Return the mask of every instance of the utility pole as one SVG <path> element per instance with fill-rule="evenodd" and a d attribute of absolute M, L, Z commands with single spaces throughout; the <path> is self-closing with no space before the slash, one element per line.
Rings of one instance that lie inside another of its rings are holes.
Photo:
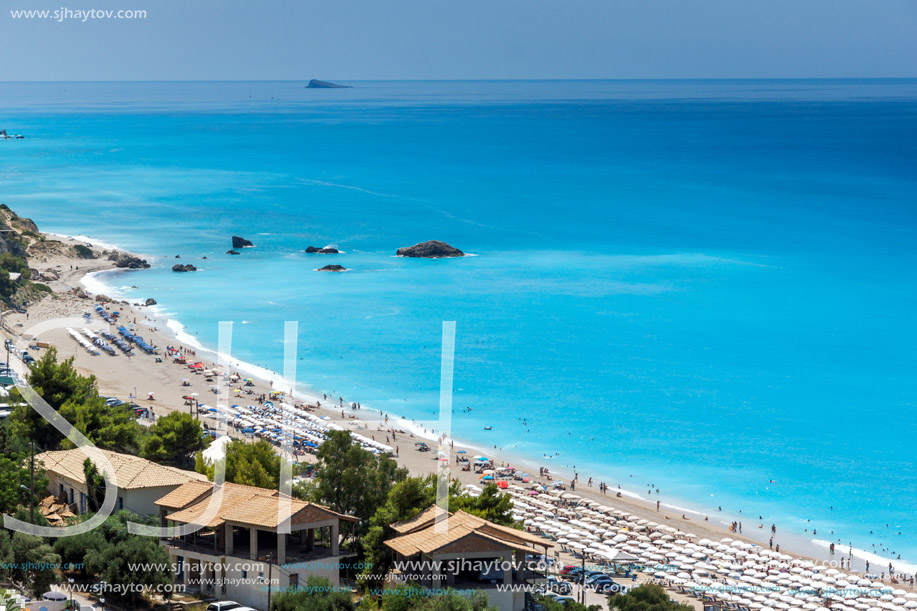
<path fill-rule="evenodd" d="M 582 570 L 582 574 L 581 578 L 582 582 L 581 593 L 581 604 L 585 605 L 586 599 L 586 583 L 585 560 L 585 554 L 583 554 L 581 566 Z"/>
<path fill-rule="evenodd" d="M 270 611 L 271 607 L 272 589 L 272 553 L 268 553 L 267 557 L 268 565 L 268 582 L 267 586 L 268 590 L 268 611 Z"/>
<path fill-rule="evenodd" d="M 34 508 L 34 499 L 35 495 L 34 486 L 34 441 L 30 439 L 30 505 L 31 523 L 35 525 Z"/>

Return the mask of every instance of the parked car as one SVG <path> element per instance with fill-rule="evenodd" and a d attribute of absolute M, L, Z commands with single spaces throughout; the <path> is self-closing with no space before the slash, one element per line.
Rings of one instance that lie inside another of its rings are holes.
<path fill-rule="evenodd" d="M 124 404 L 125 402 L 115 397 L 107 397 L 105 403 L 110 407 L 116 407 Z"/>
<path fill-rule="evenodd" d="M 606 574 L 602 572 L 598 571 L 591 571 L 586 573 L 585 584 L 590 585 L 599 580 L 606 579 L 610 580 L 611 578 Z"/>
<path fill-rule="evenodd" d="M 627 592 L 627 587 L 621 584 L 611 581 L 602 581 L 597 584 L 595 588 L 596 592 L 608 595 L 623 593 Z"/>
<path fill-rule="evenodd" d="M 555 592 L 562 595 L 568 594 L 572 592 L 572 588 L 570 584 L 553 576 L 549 576 L 543 585 L 545 591 Z"/>
<path fill-rule="evenodd" d="M 582 580 L 583 571 L 581 567 L 576 567 L 563 574 L 563 577 L 569 581 L 576 582 L 581 582 Z"/>
<path fill-rule="evenodd" d="M 207 606 L 206 611 L 238 611 L 244 608 L 242 605 L 234 601 L 222 601 L 218 602 L 212 603 Z"/>

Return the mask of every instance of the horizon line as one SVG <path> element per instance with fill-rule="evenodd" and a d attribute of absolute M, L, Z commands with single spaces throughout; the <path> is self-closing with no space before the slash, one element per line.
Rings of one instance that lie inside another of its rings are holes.
<path fill-rule="evenodd" d="M 401 78 L 380 79 L 348 78 L 331 79 L 330 82 L 468 82 L 724 82 L 757 81 L 917 81 L 917 76 L 883 77 L 851 77 L 686 77 L 582 78 Z M 302 82 L 307 83 L 311 80 L 328 80 L 327 78 L 319 79 L 306 78 L 296 79 L 220 79 L 145 79 L 139 80 L 117 79 L 92 79 L 58 80 L 50 79 L 28 80 L 22 79 L 4 80 L 0 79 L 0 83 L 297 83 Z"/>

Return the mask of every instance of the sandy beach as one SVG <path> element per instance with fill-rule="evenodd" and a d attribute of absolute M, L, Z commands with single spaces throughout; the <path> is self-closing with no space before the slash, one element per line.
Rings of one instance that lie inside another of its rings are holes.
<path fill-rule="evenodd" d="M 153 307 L 136 302 L 99 302 L 100 296 L 87 294 L 81 283 L 87 274 L 115 269 L 114 263 L 104 259 L 74 259 L 55 252 L 30 258 L 31 267 L 43 273 L 53 269 L 58 278 L 47 282 L 54 292 L 37 303 L 30 304 L 27 315 L 9 311 L 3 315 L 3 333 L 28 350 L 27 344 L 42 341 L 55 345 L 61 358 L 73 356 L 78 371 L 96 376 L 101 394 L 132 401 L 151 410 L 156 418 L 170 412 L 191 409 L 183 397 L 195 393 L 198 402 L 216 406 L 218 397 L 205 377 L 163 355 L 161 361 L 138 351 L 130 358 L 119 352 L 115 356 L 90 354 L 71 338 L 64 327 L 41 331 L 39 324 L 56 319 L 81 318 L 85 312 L 91 313 L 91 328 L 98 329 L 109 326 L 94 312 L 98 302 L 112 311 L 119 311 L 122 324 L 132 324 L 136 333 L 165 353 L 166 346 L 181 347 L 193 360 L 202 361 L 208 366 L 217 364 L 217 353 L 182 345 Z M 671 526 L 707 539 L 718 540 L 727 537 L 767 546 L 771 537 L 770 523 L 759 528 L 759 521 L 748 515 L 740 533 L 731 531 L 725 526 L 740 517 L 699 514 L 683 510 L 662 494 L 640 499 L 633 489 L 618 491 L 618 482 L 606 481 L 608 492 L 599 491 L 599 474 L 580 473 L 574 493 L 648 520 Z M 309 406 L 317 415 L 330 418 L 342 426 L 397 448 L 397 461 L 415 474 L 434 473 L 437 468 L 435 434 L 431 431 L 423 438 L 415 423 L 408 423 L 366 408 L 352 409 L 351 402 L 360 398 L 298 395 L 296 406 Z M 510 464 L 529 473 L 537 474 L 541 466 L 493 449 L 459 440 L 447 440 L 451 445 L 451 476 L 464 484 L 479 484 L 479 474 L 459 469 L 454 460 L 461 449 L 473 456 L 484 452 L 498 466 Z M 788 533 L 777 523 L 773 543 L 779 544 L 781 552 L 808 558 L 817 563 L 837 565 L 843 557 L 846 571 L 851 558 L 839 550 L 833 555 L 801 536 Z M 253 377 L 252 395 L 230 400 L 241 403 L 280 387 L 282 380 L 259 377 L 244 369 L 229 367 L 244 377 Z M 207 427 L 238 437 L 243 435 L 207 417 L 202 420 Z M 435 451 L 417 452 L 413 443 L 421 440 L 429 442 Z M 553 470 L 551 476 L 569 483 L 574 474 Z M 888 567 L 873 562 L 870 573 L 888 573 Z M 854 556 L 851 569 L 862 572 L 866 566 Z M 122 283 L 130 284 L 130 276 L 144 271 L 123 271 Z M 44 351 L 29 350 L 38 359 Z M 92 249 L 100 254 L 103 249 L 94 244 Z M 572 558 L 565 554 L 560 561 L 568 561 Z M 909 572 L 902 566 L 897 571 Z M 64 241 L 68 238 L 48 237 Z"/>

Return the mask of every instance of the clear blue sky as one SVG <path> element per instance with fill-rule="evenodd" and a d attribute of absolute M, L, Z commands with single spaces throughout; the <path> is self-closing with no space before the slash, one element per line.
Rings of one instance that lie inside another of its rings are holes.
<path fill-rule="evenodd" d="M 3 0 L 0 16 L 0 80 L 177 80 L 338 79 L 659 78 L 917 77 L 917 0 Z M 146 9 L 147 20 L 94 20 L 87 22 L 12 19 L 9 9 L 59 9 L 63 4 L 72 9 Z"/>

